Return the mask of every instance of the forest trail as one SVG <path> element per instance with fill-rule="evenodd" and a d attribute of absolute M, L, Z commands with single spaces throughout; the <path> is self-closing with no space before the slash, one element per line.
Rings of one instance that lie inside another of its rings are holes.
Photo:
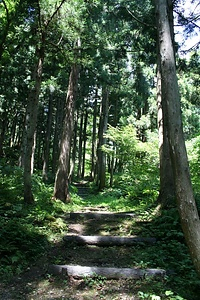
<path fill-rule="evenodd" d="M 125 266 L 127 257 L 123 252 L 119 255 L 120 251 L 121 251 L 119 247 L 126 248 L 135 246 L 152 244 L 156 243 L 156 239 L 153 237 L 129 236 L 124 236 L 116 235 L 117 232 L 122 223 L 136 217 L 134 213 L 130 212 L 122 212 L 116 213 L 105 211 L 100 211 L 88 210 L 84 212 L 75 212 L 69 214 L 69 231 L 67 235 L 63 237 L 64 243 L 65 241 L 68 255 L 74 248 L 74 250 L 70 255 L 70 264 L 61 265 L 55 264 L 49 266 L 49 272 L 55 275 L 66 275 L 78 278 L 103 276 L 108 279 L 120 279 L 125 278 L 142 279 L 148 276 L 165 276 L 165 271 L 163 270 L 146 268 L 130 267 Z M 78 247 L 78 252 L 87 249 L 86 255 L 83 254 L 73 260 L 73 254 Z M 72 266 L 72 260 L 76 264 Z M 109 258 L 108 255 L 108 248 L 109 250 Z"/>
<path fill-rule="evenodd" d="M 138 300 L 137 292 L 142 281 L 145 281 L 146 277 L 156 277 L 155 280 L 163 279 L 166 271 L 147 267 L 142 265 L 142 257 L 140 265 L 135 257 L 135 253 L 142 249 L 146 251 L 151 251 L 151 246 L 156 243 L 156 239 L 153 237 L 138 235 L 139 229 L 139 217 L 132 212 L 121 212 L 115 213 L 107 211 L 106 207 L 100 206 L 94 207 L 86 207 L 81 211 L 69 213 L 63 216 L 68 225 L 68 232 L 64 233 L 60 241 L 55 241 L 54 245 L 46 256 L 39 261 L 36 266 L 32 267 L 25 273 L 17 277 L 5 288 L 0 290 L 0 300 L 38 300 L 57 299 L 76 300 L 99 299 L 107 299 Z M 86 194 L 86 190 L 84 190 L 83 200 Z M 133 226 L 133 220 L 136 221 Z"/>

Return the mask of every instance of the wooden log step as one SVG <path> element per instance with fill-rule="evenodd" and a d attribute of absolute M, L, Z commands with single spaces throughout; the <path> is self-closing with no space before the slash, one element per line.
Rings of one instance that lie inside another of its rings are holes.
<path fill-rule="evenodd" d="M 132 218 L 136 216 L 135 213 L 129 212 L 123 212 L 115 213 L 109 212 L 103 211 L 105 212 L 70 212 L 70 219 L 71 219 L 75 220 L 80 218 L 93 219 L 102 219 L 119 218 Z"/>
<path fill-rule="evenodd" d="M 93 236 L 75 235 L 67 235 L 62 238 L 66 242 L 72 242 L 81 245 L 87 245 L 106 246 L 130 246 L 141 243 L 147 243 L 152 244 L 156 242 L 156 238 L 152 237 L 131 237 L 111 236 Z"/>
<path fill-rule="evenodd" d="M 150 269 L 128 268 L 124 268 L 102 267 L 91 267 L 75 265 L 50 265 L 48 269 L 48 273 L 55 275 L 66 275 L 79 278 L 88 277 L 93 277 L 100 276 L 104 277 L 108 279 L 116 279 L 127 278 L 140 279 L 148 277 L 163 277 L 166 275 L 166 271 L 162 269 Z"/>

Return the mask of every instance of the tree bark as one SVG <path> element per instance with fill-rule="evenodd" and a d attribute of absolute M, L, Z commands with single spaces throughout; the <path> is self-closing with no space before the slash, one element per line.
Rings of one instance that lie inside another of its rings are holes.
<path fill-rule="evenodd" d="M 103 87 L 102 90 L 102 103 L 100 119 L 99 130 L 99 135 L 98 154 L 98 186 L 99 190 L 103 190 L 105 188 L 106 184 L 106 153 L 102 151 L 102 149 L 101 147 L 106 143 L 106 139 L 104 136 L 105 133 L 107 129 L 108 119 L 108 111 L 109 99 L 108 97 L 109 93 L 107 88 Z"/>
<path fill-rule="evenodd" d="M 187 154 L 185 145 L 181 115 L 180 98 L 176 71 L 174 51 L 171 35 L 170 20 L 169 22 L 170 13 L 168 13 L 173 7 L 172 0 L 156 0 L 156 7 L 158 22 L 159 53 L 161 64 L 161 82 L 163 98 L 166 103 L 167 129 L 168 129 L 170 153 L 172 161 L 173 171 L 175 183 L 176 195 L 177 202 L 183 231 L 194 265 L 198 274 L 200 275 L 200 222 L 198 213 L 193 193 L 189 169 Z"/>
<path fill-rule="evenodd" d="M 0 136 L 0 157 L 3 157 L 4 153 L 4 148 L 3 146 L 6 134 L 6 132 L 8 125 L 7 110 L 6 103 L 4 108 L 4 104 L 3 107 L 4 111 L 3 112 L 1 115 L 0 128 L 1 129 Z"/>
<path fill-rule="evenodd" d="M 77 150 L 77 136 L 78 120 L 78 113 L 77 110 L 74 118 L 74 131 L 72 139 L 73 139 L 72 152 L 71 164 L 70 168 L 69 179 L 70 177 L 70 182 L 72 182 L 74 178 L 74 173 L 76 160 Z"/>
<path fill-rule="evenodd" d="M 83 120 L 84 116 L 82 112 L 80 118 L 79 132 L 79 136 L 78 151 L 78 160 L 77 177 L 80 178 L 81 178 L 82 168 L 82 163 L 83 155 L 82 157 L 83 147 Z"/>
<path fill-rule="evenodd" d="M 167 119 L 166 110 L 166 106 L 165 108 L 166 101 L 162 100 L 162 96 L 161 87 L 161 75 L 160 64 L 160 60 L 158 57 L 157 72 L 157 96 L 158 118 L 158 122 L 159 144 L 159 149 L 160 167 L 159 172 L 160 170 L 160 188 L 159 195 L 157 201 L 161 206 L 162 208 L 166 208 L 170 206 L 175 204 L 175 188 L 173 172 L 170 153 L 168 133 L 166 123 Z"/>
<path fill-rule="evenodd" d="M 70 167 L 69 169 L 70 160 L 71 144 L 71 140 L 73 132 L 73 124 L 74 110 L 75 98 L 77 89 L 78 81 L 78 67 L 75 63 L 71 69 L 69 80 L 68 90 L 66 98 L 65 113 L 63 125 L 61 142 L 59 159 L 57 172 L 56 175 L 54 187 L 54 198 L 62 200 L 64 202 L 70 202 L 69 185 L 69 175 Z"/>
<path fill-rule="evenodd" d="M 44 151 L 43 166 L 43 180 L 46 181 L 48 180 L 49 159 L 50 144 L 51 134 L 52 121 L 53 105 L 53 91 L 50 90 L 49 97 L 48 111 L 47 120 L 47 127 L 45 135 Z"/>
<path fill-rule="evenodd" d="M 35 136 L 35 143 L 37 146 L 35 149 L 34 159 L 32 161 L 34 162 L 34 166 L 41 171 L 43 162 L 44 156 L 45 137 L 44 131 L 45 133 L 45 127 L 43 121 L 45 117 L 44 114 L 43 104 L 38 107 L 37 127 L 37 133 Z"/>
<path fill-rule="evenodd" d="M 97 119 L 97 104 L 98 90 L 96 87 L 96 92 L 94 104 L 93 117 L 93 121 L 92 138 L 92 145 L 91 162 L 91 168 L 90 175 L 91 179 L 94 179 L 96 174 L 96 156 L 96 139 L 97 141 L 96 133 L 96 129 L 97 123 L 96 125 Z"/>
<path fill-rule="evenodd" d="M 54 135 L 53 140 L 53 144 L 52 163 L 52 171 L 54 175 L 56 173 L 59 156 L 60 148 L 60 142 L 62 134 L 61 135 L 62 129 L 62 125 L 64 110 L 64 99 L 57 97 L 56 109 L 55 124 Z"/>
<path fill-rule="evenodd" d="M 87 127 L 88 115 L 88 111 L 86 106 L 85 111 L 84 119 L 83 134 L 83 145 L 82 166 L 81 178 L 83 179 L 85 175 L 85 166 L 86 154 L 86 150 L 87 134 Z"/>

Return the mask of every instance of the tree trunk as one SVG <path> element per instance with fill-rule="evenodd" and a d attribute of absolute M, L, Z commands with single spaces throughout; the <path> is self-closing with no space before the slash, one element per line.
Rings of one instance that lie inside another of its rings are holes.
<path fill-rule="evenodd" d="M 78 119 L 78 113 L 76 110 L 76 114 L 74 118 L 74 130 L 72 140 L 73 138 L 72 153 L 71 163 L 69 177 L 70 178 L 70 182 L 73 181 L 74 177 L 74 172 L 76 160 L 77 148 L 77 135 Z"/>
<path fill-rule="evenodd" d="M 56 110 L 55 123 L 55 127 L 53 140 L 53 144 L 52 163 L 52 173 L 55 174 L 57 169 L 57 165 L 59 157 L 60 148 L 60 144 L 62 128 L 63 115 L 64 107 L 63 99 L 57 97 Z"/>
<path fill-rule="evenodd" d="M 92 145 L 91 162 L 91 170 L 90 175 L 91 179 L 94 179 L 96 174 L 95 175 L 96 163 L 96 139 L 97 141 L 96 133 L 96 129 L 97 123 L 96 125 L 97 119 L 97 105 L 98 89 L 96 89 L 95 101 L 94 104 L 93 117 L 93 121 L 92 138 Z"/>
<path fill-rule="evenodd" d="M 53 93 L 50 89 L 49 100 L 48 108 L 47 123 L 47 127 L 45 135 L 44 153 L 43 164 L 43 180 L 46 181 L 48 180 L 48 176 L 49 162 L 49 155 L 50 145 L 51 133 L 52 121 L 53 103 Z"/>
<path fill-rule="evenodd" d="M 71 139 L 73 132 L 73 123 L 74 111 L 75 97 L 77 89 L 78 79 L 78 67 L 74 64 L 71 70 L 69 78 L 69 82 L 67 95 L 66 100 L 65 113 L 62 134 L 58 167 L 55 180 L 54 189 L 54 198 L 62 200 L 64 202 L 70 202 L 69 187 L 69 173 L 70 169 L 69 166 L 70 161 L 71 143 Z"/>
<path fill-rule="evenodd" d="M 81 178 L 82 168 L 82 156 L 83 146 L 82 148 L 83 140 L 83 134 L 82 136 L 83 130 L 83 118 L 84 116 L 82 112 L 80 118 L 79 135 L 78 152 L 78 160 L 77 177 L 80 178 Z"/>
<path fill-rule="evenodd" d="M 166 101 L 162 101 L 161 82 L 161 78 L 160 61 L 159 59 L 157 67 L 157 95 L 158 117 L 158 123 L 159 143 L 159 147 L 160 169 L 160 188 L 159 195 L 157 200 L 159 204 L 161 204 L 161 208 L 166 208 L 170 206 L 175 204 L 175 188 L 173 172 L 170 154 L 169 148 L 169 144 L 168 133 L 166 123 L 167 119 L 166 110 Z"/>
<path fill-rule="evenodd" d="M 113 185 L 114 174 L 116 165 L 116 145 L 114 141 L 113 140 L 112 148 L 113 152 L 110 156 L 110 170 L 109 168 L 110 176 L 110 187 L 114 186 Z M 118 113 L 119 107 L 118 109 L 119 103 L 119 98 L 116 94 L 115 96 L 116 100 L 115 99 L 114 115 L 113 126 L 116 127 L 118 122 L 119 116 L 118 118 Z"/>
<path fill-rule="evenodd" d="M 33 73 L 33 77 L 34 87 L 30 91 L 28 99 L 26 118 L 25 138 L 24 151 L 24 201 L 29 204 L 34 203 L 34 198 L 32 192 L 32 175 L 33 161 L 35 142 L 36 127 L 37 121 L 38 103 L 41 84 L 42 75 L 42 71 L 44 56 L 44 48 L 42 47 L 41 49 L 37 49 L 36 52 L 37 57 L 38 57 L 34 72 Z"/>
<path fill-rule="evenodd" d="M 108 117 L 108 102 L 109 104 L 108 93 L 109 95 L 107 88 L 102 87 L 102 103 L 100 120 L 99 129 L 99 136 L 98 155 L 98 186 L 99 190 L 101 190 L 105 188 L 106 184 L 106 153 L 102 151 L 101 147 L 106 143 L 106 139 L 104 136 L 105 133 L 107 129 Z"/>
<path fill-rule="evenodd" d="M 5 107 L 3 112 L 1 116 L 0 129 L 1 129 L 0 136 L 0 157 L 3 157 L 4 153 L 4 151 L 3 146 L 6 134 L 6 132 L 8 125 L 7 111 L 7 107 L 6 107 Z M 4 105 L 6 106 L 6 104 Z"/>
<path fill-rule="evenodd" d="M 81 178 L 83 179 L 85 175 L 85 164 L 86 154 L 86 150 L 87 134 L 87 127 L 88 113 L 87 106 L 85 109 L 85 118 L 84 122 L 83 135 L 83 152 L 82 165 L 82 169 Z"/>
<path fill-rule="evenodd" d="M 37 126 L 37 133 L 35 136 L 35 144 L 38 146 L 33 148 L 35 148 L 35 154 L 33 159 L 32 162 L 34 162 L 34 166 L 38 169 L 41 170 L 42 168 L 44 153 L 44 148 L 45 140 L 44 136 L 45 128 L 43 120 L 44 120 L 44 110 L 43 105 L 40 105 L 38 109 Z"/>
<path fill-rule="evenodd" d="M 156 5 L 158 22 L 159 52 L 161 64 L 161 76 L 162 98 L 166 103 L 167 128 L 169 136 L 169 144 L 175 182 L 176 196 L 183 232 L 195 267 L 200 276 L 200 222 L 198 213 L 193 193 L 185 144 L 183 131 L 178 83 L 176 73 L 174 50 L 171 35 L 170 21 L 168 12 L 173 8 L 171 0 L 157 0 Z"/>
<path fill-rule="evenodd" d="M 9 143 L 10 147 L 12 147 L 16 146 L 16 137 L 17 127 L 18 113 L 16 113 L 13 118 L 10 130 L 10 136 Z"/>

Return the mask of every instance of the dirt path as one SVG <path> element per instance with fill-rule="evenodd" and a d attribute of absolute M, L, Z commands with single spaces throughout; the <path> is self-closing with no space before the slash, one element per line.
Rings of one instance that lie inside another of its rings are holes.
<path fill-rule="evenodd" d="M 62 240 L 55 241 L 55 245 L 50 249 L 49 253 L 28 270 L 23 274 L 15 278 L 7 285 L 0 284 L 0 300 L 31 300 L 64 299 L 69 300 L 108 299 L 138 300 L 137 292 L 142 280 L 131 279 L 107 280 L 99 276 L 92 278 L 75 278 L 71 276 L 55 276 L 47 273 L 49 264 L 62 264 L 86 266 L 125 268 L 131 268 L 135 267 L 134 252 L 138 246 L 137 245 L 129 247 L 125 246 L 121 246 L 99 247 L 95 245 L 78 245 L 75 243 L 67 243 Z M 69 224 L 67 234 L 80 235 L 98 235 L 105 236 L 109 235 L 120 236 L 129 236 L 132 231 L 132 219 L 134 216 L 130 214 L 125 217 L 117 216 L 106 214 L 102 217 L 98 217 L 98 211 L 95 211 L 96 217 L 88 216 L 88 213 L 95 214 L 87 207 L 83 213 L 79 215 L 72 214 L 65 217 L 65 221 Z M 105 209 L 101 208 L 101 212 Z"/>

